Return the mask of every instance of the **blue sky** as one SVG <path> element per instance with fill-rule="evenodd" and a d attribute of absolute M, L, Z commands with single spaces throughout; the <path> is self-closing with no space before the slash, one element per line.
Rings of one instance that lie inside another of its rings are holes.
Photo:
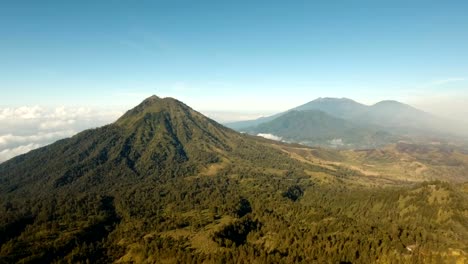
<path fill-rule="evenodd" d="M 428 109 L 437 102 L 443 111 L 462 103 L 459 98 L 467 98 L 468 88 L 468 2 L 462 1 L 133 1 L 1 1 L 0 6 L 0 92 L 0 107 L 32 105 L 51 106 L 61 105 L 130 107 L 151 94 L 176 97 L 197 109 L 205 111 L 270 112 L 281 111 L 320 97 L 348 97 L 364 103 L 372 103 L 385 99 L 395 99 Z"/>

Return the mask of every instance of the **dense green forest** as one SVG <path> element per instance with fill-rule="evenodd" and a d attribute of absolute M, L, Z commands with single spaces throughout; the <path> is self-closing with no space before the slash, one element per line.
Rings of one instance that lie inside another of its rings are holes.
<path fill-rule="evenodd" d="M 203 116 L 176 100 L 151 97 L 127 113 L 115 123 L 101 128 L 85 131 L 75 136 L 15 158 L 0 165 L 0 263 L 313 263 L 463 263 L 467 261 L 468 243 L 468 184 L 439 181 L 408 181 L 386 179 L 384 184 L 345 164 L 346 155 L 324 150 L 313 150 L 315 155 L 337 160 L 344 163 L 321 163 L 289 150 L 297 146 L 268 141 L 232 131 Z"/>

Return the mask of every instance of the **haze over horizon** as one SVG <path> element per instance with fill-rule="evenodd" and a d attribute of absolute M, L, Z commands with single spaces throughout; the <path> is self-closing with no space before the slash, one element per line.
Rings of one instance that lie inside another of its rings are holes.
<path fill-rule="evenodd" d="M 300 1 L 286 4 L 279 1 L 259 2 L 241 1 L 221 3 L 217 1 L 161 1 L 132 3 L 125 1 L 93 1 L 67 2 L 52 0 L 26 3 L 16 1 L 1 4 L 0 17 L 2 39 L 0 43 L 0 85 L 1 89 L 0 112 L 0 156 L 9 157 L 87 128 L 108 123 L 152 94 L 177 98 L 193 108 L 220 122 L 252 119 L 284 111 L 320 97 L 345 97 L 368 105 L 383 100 L 397 100 L 433 114 L 461 121 L 468 115 L 468 60 L 467 3 L 460 1 L 430 2 L 424 1 L 398 1 L 386 2 L 364 1 L 349 3 L 334 1 L 323 3 Z"/>

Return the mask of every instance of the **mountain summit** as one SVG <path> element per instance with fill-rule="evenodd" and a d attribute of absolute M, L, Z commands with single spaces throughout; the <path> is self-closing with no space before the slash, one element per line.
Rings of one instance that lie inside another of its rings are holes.
<path fill-rule="evenodd" d="M 366 110 L 366 105 L 361 104 L 353 100 L 346 98 L 319 98 L 305 104 L 297 107 L 292 110 L 302 111 L 313 110 L 318 110 L 339 118 L 343 118 L 347 119 L 352 118 L 362 113 Z"/>
<path fill-rule="evenodd" d="M 350 119 L 361 114 L 366 111 L 368 106 L 359 103 L 351 99 L 345 98 L 320 97 L 314 100 L 281 113 L 266 117 L 264 117 L 254 120 L 250 120 L 234 122 L 226 124 L 229 127 L 237 130 L 241 130 L 262 124 L 263 123 L 269 122 L 291 111 L 307 111 L 311 110 L 324 112 L 334 117 L 346 119 Z"/>
<path fill-rule="evenodd" d="M 220 154 L 230 151 L 235 141 L 239 140 L 240 135 L 195 111 L 176 99 L 151 96 L 134 108 L 128 111 L 114 123 L 100 128 L 84 131 L 69 139 L 65 139 L 46 147 L 35 150 L 6 162 L 0 168 L 1 180 L 6 180 L 10 184 L 2 184 L 0 190 L 4 191 L 9 188 L 25 188 L 31 180 L 31 175 L 43 184 L 58 187 L 70 185 L 91 186 L 97 180 L 104 180 L 102 175 L 113 175 L 112 182 L 126 181 L 130 175 L 137 177 L 152 177 L 159 180 L 184 175 L 195 174 L 202 168 L 208 164 L 217 162 L 220 158 Z M 44 164 L 53 165 L 54 171 L 43 169 Z"/>

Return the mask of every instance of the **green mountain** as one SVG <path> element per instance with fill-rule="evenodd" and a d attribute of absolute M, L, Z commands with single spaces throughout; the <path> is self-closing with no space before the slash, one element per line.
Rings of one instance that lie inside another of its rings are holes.
<path fill-rule="evenodd" d="M 352 119 L 358 116 L 367 111 L 367 106 L 347 98 L 319 98 L 300 106 L 293 108 L 293 110 L 302 111 L 311 110 L 315 110 L 322 111 L 332 116 L 345 119 Z"/>
<path fill-rule="evenodd" d="M 317 110 L 322 111 L 332 116 L 363 124 L 369 124 L 376 125 L 387 128 L 398 127 L 416 127 L 425 124 L 436 119 L 434 116 L 406 104 L 397 101 L 389 100 L 381 101 L 373 105 L 368 106 L 346 98 L 319 98 L 317 99 L 293 109 L 294 110 L 302 111 L 307 110 Z"/>
<path fill-rule="evenodd" d="M 265 117 L 261 117 L 257 119 L 252 120 L 238 121 L 225 124 L 228 127 L 239 131 L 243 131 L 246 128 L 252 127 L 257 125 L 271 121 L 285 113 L 280 113 L 274 115 Z"/>
<path fill-rule="evenodd" d="M 398 139 L 396 137 L 372 125 L 359 125 L 341 118 L 337 118 L 321 111 L 315 110 L 292 110 L 271 121 L 249 128 L 243 130 L 252 134 L 270 134 L 281 137 L 285 142 L 296 142 L 307 145 L 346 148 L 373 148 L 385 145 Z"/>
<path fill-rule="evenodd" d="M 292 111 L 321 111 L 335 118 L 346 120 L 347 123 L 353 123 L 355 128 L 361 128 L 362 131 L 354 130 L 354 133 L 348 134 L 351 138 L 346 139 L 352 148 L 363 148 L 379 146 L 390 142 L 395 143 L 402 139 L 418 142 L 426 142 L 430 140 L 441 141 L 452 141 L 455 139 L 462 141 L 467 138 L 466 131 L 454 122 L 442 119 L 408 105 L 395 101 L 388 100 L 380 102 L 370 106 L 364 105 L 347 98 L 319 98 L 317 99 L 292 109 L 275 115 L 254 120 L 243 121 L 226 124 L 227 126 L 240 131 L 255 131 L 265 130 L 263 124 L 270 122 L 282 117 Z M 302 123 L 296 128 L 293 127 L 283 128 L 284 132 L 278 135 L 290 139 L 294 142 L 303 142 L 311 145 L 332 146 L 328 143 L 329 139 L 317 140 L 318 138 L 322 138 L 322 134 L 304 136 L 309 131 L 297 132 L 292 131 L 301 129 Z M 327 123 L 321 124 L 314 122 L 309 126 L 322 126 L 327 127 Z M 374 131 L 383 131 L 375 135 L 369 135 L 369 130 Z M 305 134 L 299 137 L 291 135 L 300 133 Z M 361 139 L 357 139 L 355 134 L 362 134 Z M 336 132 L 333 128 L 329 130 L 331 135 Z M 275 124 L 284 123 L 284 118 L 283 118 Z"/>
<path fill-rule="evenodd" d="M 225 125 L 229 127 L 237 130 L 241 130 L 246 128 L 251 127 L 267 122 L 271 121 L 276 118 L 281 116 L 286 113 L 290 111 L 299 111 L 316 110 L 324 112 L 334 117 L 342 118 L 347 119 L 354 117 L 361 114 L 367 110 L 367 106 L 356 102 L 350 99 L 344 98 L 319 98 L 317 99 L 302 105 L 281 113 L 274 115 L 253 120 L 233 122 Z"/>
<path fill-rule="evenodd" d="M 65 187 L 71 184 L 80 185 L 84 188 L 94 187 L 94 181 L 104 180 L 100 175 L 114 174 L 112 181 L 115 185 L 120 181 L 127 181 L 129 176 L 141 178 L 146 177 L 171 178 L 178 174 L 196 173 L 204 165 L 217 162 L 221 157 L 215 153 L 232 150 L 230 145 L 234 145 L 239 138 L 238 134 L 224 127 L 194 111 L 182 103 L 172 98 L 161 99 L 155 96 L 147 99 L 124 115 L 113 124 L 98 129 L 85 131 L 69 139 L 63 140 L 47 147 L 36 150 L 5 163 L 0 170 L 8 182 L 2 184 L 2 191 L 6 188 L 25 189 L 32 180 L 36 184 L 54 187 Z M 43 163 L 54 167 L 53 171 L 45 170 Z M 32 176 L 31 167 L 35 168 Z"/>
<path fill-rule="evenodd" d="M 339 152 L 276 142 L 235 132 L 207 118 L 177 100 L 152 96 L 125 114 L 113 124 L 82 132 L 72 137 L 14 158 L 0 165 L 0 263 L 294 263 L 374 263 L 378 262 L 417 263 L 466 261 L 468 248 L 468 187 L 462 183 L 455 184 L 438 181 L 424 182 L 423 169 L 414 180 L 370 173 L 364 169 L 365 164 L 355 164 L 368 153 Z M 464 156 L 460 151 L 449 155 L 454 162 L 431 165 L 424 160 L 408 162 L 408 166 L 429 166 L 432 178 L 447 174 L 446 166 L 464 166 Z M 385 160 L 385 168 L 391 168 L 386 155 L 370 153 L 375 159 L 371 165 L 376 169 Z M 416 147 L 404 147 L 404 158 Z M 428 160 L 436 154 L 420 157 Z M 401 167 L 395 166 L 394 173 Z"/>

